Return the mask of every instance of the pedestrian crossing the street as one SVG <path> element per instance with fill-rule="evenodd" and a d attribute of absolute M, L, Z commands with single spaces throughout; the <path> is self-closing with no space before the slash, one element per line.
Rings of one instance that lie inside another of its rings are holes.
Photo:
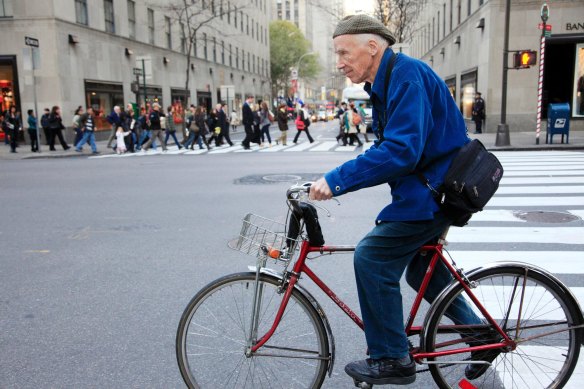
<path fill-rule="evenodd" d="M 363 152 L 372 146 L 373 142 L 364 143 L 362 147 L 350 145 L 344 146 L 333 140 L 323 139 L 325 140 L 317 140 L 312 143 L 305 141 L 295 144 L 290 142 L 286 145 L 274 145 L 270 147 L 260 147 L 257 145 L 252 145 L 250 150 L 246 150 L 240 145 L 229 146 L 225 145 L 218 147 L 214 147 L 210 150 L 204 149 L 197 149 L 193 150 L 187 149 L 180 149 L 176 146 L 169 146 L 167 151 L 162 151 L 159 147 L 155 150 L 151 149 L 146 152 L 142 152 L 119 154 L 113 153 L 94 156 L 90 156 L 89 159 L 121 158 L 137 156 L 180 155 L 192 156 L 207 155 L 213 155 L 235 153 L 252 153 L 301 152 Z"/>

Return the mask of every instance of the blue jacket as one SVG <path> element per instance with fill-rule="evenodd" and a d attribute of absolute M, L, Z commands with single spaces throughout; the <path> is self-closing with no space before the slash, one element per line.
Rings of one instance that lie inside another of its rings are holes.
<path fill-rule="evenodd" d="M 424 186 L 413 171 L 420 170 L 433 186 L 438 187 L 442 182 L 445 174 L 459 148 L 469 141 L 463 118 L 445 83 L 425 63 L 401 54 L 397 58 L 391 77 L 388 90 L 384 92 L 386 70 L 393 52 L 389 47 L 384 54 L 373 84 L 366 83 L 365 89 L 371 97 L 373 108 L 373 127 L 378 126 L 380 116 L 386 111 L 387 122 L 383 130 L 384 141 L 377 141 L 364 153 L 327 173 L 325 178 L 335 197 L 359 189 L 386 183 L 391 187 L 391 202 L 379 214 L 376 221 L 403 221 L 430 220 L 438 209 L 430 190 Z"/>

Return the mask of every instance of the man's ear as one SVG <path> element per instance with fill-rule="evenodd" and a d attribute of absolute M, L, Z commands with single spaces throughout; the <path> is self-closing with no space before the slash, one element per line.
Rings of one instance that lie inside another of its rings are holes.
<path fill-rule="evenodd" d="M 368 46 L 370 55 L 373 57 L 378 53 L 379 49 L 379 47 L 378 42 L 374 39 L 370 39 L 368 42 Z"/>

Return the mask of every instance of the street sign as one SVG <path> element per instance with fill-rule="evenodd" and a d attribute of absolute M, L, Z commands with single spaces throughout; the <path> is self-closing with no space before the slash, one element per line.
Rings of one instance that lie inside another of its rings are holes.
<path fill-rule="evenodd" d="M 25 36 L 25 45 L 38 48 L 39 47 L 39 43 L 38 39 L 30 37 Z"/>
<path fill-rule="evenodd" d="M 142 69 L 137 67 L 134 67 L 133 70 L 133 74 L 136 76 L 142 76 Z"/>
<path fill-rule="evenodd" d="M 547 4 L 548 3 L 544 3 L 541 8 L 540 14 L 541 18 L 544 23 L 548 20 L 549 16 L 549 8 Z"/>
<path fill-rule="evenodd" d="M 291 74 L 291 80 L 297 80 L 298 78 L 298 70 L 296 69 L 292 69 Z"/>

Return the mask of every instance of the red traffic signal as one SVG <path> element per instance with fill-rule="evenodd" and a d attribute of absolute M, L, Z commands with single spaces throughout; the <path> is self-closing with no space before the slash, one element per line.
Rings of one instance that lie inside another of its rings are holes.
<path fill-rule="evenodd" d="M 519 69 L 528 68 L 536 64 L 536 59 L 537 61 L 536 55 L 537 55 L 536 51 L 528 50 L 522 50 L 524 51 L 514 52 L 514 68 Z"/>

